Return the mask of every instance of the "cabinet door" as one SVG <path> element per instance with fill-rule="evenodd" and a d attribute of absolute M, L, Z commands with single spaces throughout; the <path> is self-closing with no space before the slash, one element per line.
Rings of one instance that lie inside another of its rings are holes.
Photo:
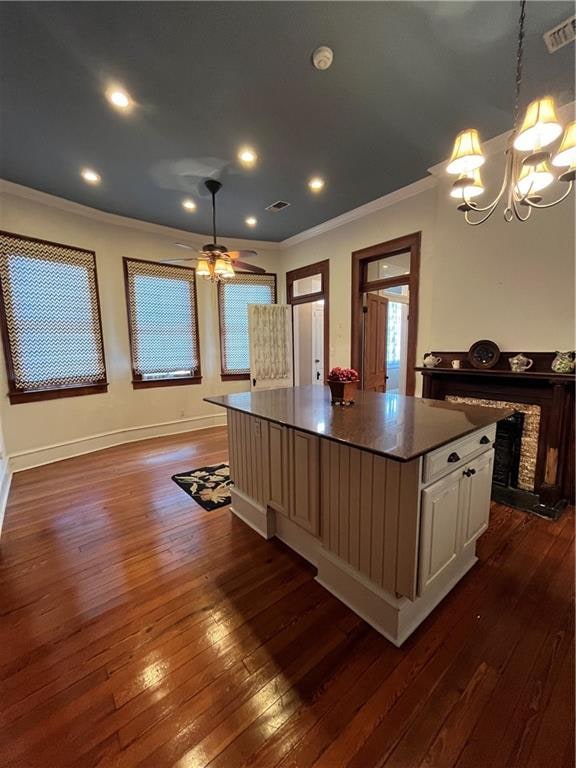
<path fill-rule="evenodd" d="M 467 502 L 463 509 L 463 547 L 469 546 L 487 529 L 489 522 L 491 489 L 492 481 L 494 450 L 481 455 L 467 465 L 467 471 L 474 471 L 469 477 L 465 477 L 463 481 L 468 487 Z"/>
<path fill-rule="evenodd" d="M 288 516 L 288 441 L 287 428 L 274 423 L 269 423 L 269 434 L 270 478 L 269 487 L 270 491 L 269 500 L 269 505 L 274 509 Z"/>
<path fill-rule="evenodd" d="M 461 502 L 461 482 L 462 472 L 459 470 L 428 487 L 422 492 L 420 565 L 419 574 L 419 589 L 420 595 L 458 555 L 460 534 L 459 529 Z"/>
<path fill-rule="evenodd" d="M 320 463 L 319 458 L 319 437 L 295 430 L 289 429 L 289 463 L 290 467 L 289 514 L 291 520 L 313 535 L 317 536 L 319 532 Z"/>

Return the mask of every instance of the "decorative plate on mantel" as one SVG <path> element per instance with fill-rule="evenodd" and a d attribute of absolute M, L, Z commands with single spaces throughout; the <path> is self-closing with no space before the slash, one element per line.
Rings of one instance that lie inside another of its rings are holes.
<path fill-rule="evenodd" d="M 496 365 L 500 357 L 500 350 L 496 343 L 490 340 L 479 340 L 470 347 L 468 354 L 468 359 L 472 366 L 478 369 L 490 369 Z"/>

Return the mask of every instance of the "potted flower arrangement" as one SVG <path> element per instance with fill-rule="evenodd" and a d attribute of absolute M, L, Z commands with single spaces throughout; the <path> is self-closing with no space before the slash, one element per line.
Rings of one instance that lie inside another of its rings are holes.
<path fill-rule="evenodd" d="M 327 381 L 331 391 L 331 401 L 332 405 L 338 404 L 343 405 L 350 405 L 354 403 L 354 394 L 357 388 L 359 379 L 359 375 L 357 371 L 351 368 L 346 368 L 336 367 L 330 370 Z"/>

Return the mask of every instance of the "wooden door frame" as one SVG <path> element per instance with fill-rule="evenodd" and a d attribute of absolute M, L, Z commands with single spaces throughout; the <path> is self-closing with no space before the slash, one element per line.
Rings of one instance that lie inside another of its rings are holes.
<path fill-rule="evenodd" d="M 308 303 L 320 300 L 324 300 L 324 376 L 326 381 L 329 370 L 329 335 L 330 319 L 329 296 L 329 259 L 314 263 L 286 272 L 286 297 L 287 303 L 293 306 L 300 304 Z M 321 277 L 321 289 L 320 291 L 299 296 L 294 296 L 294 282 L 297 280 L 318 275 L 319 273 Z M 293 351 L 296 345 L 293 342 Z"/>
<path fill-rule="evenodd" d="M 361 378 L 362 342 L 362 320 L 363 294 L 368 290 L 381 290 L 400 285 L 409 285 L 409 317 L 407 347 L 406 394 L 413 396 L 415 391 L 416 375 L 415 375 L 418 321 L 421 237 L 421 231 L 352 252 L 351 307 L 352 311 L 351 326 L 351 366 L 359 371 Z M 410 275 L 368 282 L 364 279 L 368 263 L 393 256 L 410 251 Z M 360 386 L 364 384 L 361 379 Z"/>

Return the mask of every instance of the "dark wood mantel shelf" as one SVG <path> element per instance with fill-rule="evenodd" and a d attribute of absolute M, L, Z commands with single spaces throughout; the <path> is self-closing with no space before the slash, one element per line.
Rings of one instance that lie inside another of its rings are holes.
<path fill-rule="evenodd" d="M 552 382 L 576 382 L 576 374 L 560 374 L 553 371 L 547 372 L 529 370 L 522 372 L 515 372 L 511 370 L 492 369 L 456 368 L 448 368 L 437 366 L 433 368 L 427 367 L 416 367 L 415 370 L 425 374 L 437 373 L 462 376 L 463 375 L 501 377 L 505 377 L 517 379 L 532 379 L 549 380 Z"/>

